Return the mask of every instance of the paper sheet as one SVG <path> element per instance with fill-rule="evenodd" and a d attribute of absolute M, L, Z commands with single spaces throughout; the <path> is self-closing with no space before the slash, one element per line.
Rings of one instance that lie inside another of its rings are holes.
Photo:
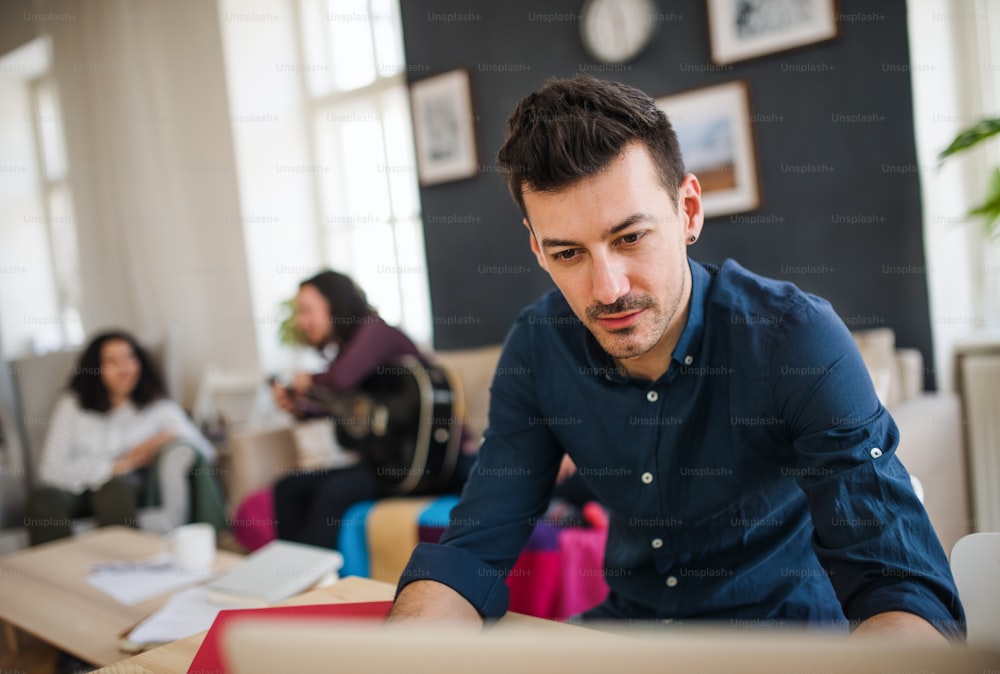
<path fill-rule="evenodd" d="M 193 573 L 179 570 L 169 563 L 169 557 L 162 555 L 146 560 L 123 562 L 108 562 L 96 565 L 87 578 L 88 584 L 105 592 L 123 604 L 133 605 L 186 586 L 204 581 L 212 576 L 211 571 Z"/>
<path fill-rule="evenodd" d="M 159 610 L 136 626 L 128 635 L 129 641 L 139 644 L 161 643 L 175 641 L 209 629 L 220 610 L 233 608 L 233 606 L 222 606 L 208 601 L 208 593 L 204 586 L 198 586 L 177 593 Z"/>

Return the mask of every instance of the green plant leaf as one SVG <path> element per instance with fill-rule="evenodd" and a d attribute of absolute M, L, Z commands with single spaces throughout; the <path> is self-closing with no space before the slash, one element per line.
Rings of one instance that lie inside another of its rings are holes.
<path fill-rule="evenodd" d="M 995 168 L 987 187 L 985 199 L 983 203 L 970 210 L 969 215 L 984 218 L 984 227 L 987 234 L 992 237 L 998 234 L 996 225 L 998 220 L 1000 220 L 1000 168 Z"/>
<path fill-rule="evenodd" d="M 1000 118 L 987 118 L 981 120 L 973 126 L 962 131 L 956 136 L 948 147 L 940 153 L 938 157 L 939 161 L 973 146 L 988 138 L 1000 133 Z"/>
<path fill-rule="evenodd" d="M 281 302 L 281 306 L 285 314 L 285 316 L 278 326 L 278 335 L 280 343 L 291 346 L 298 346 L 306 344 L 306 340 L 299 329 L 295 317 L 294 299 L 287 299 Z"/>

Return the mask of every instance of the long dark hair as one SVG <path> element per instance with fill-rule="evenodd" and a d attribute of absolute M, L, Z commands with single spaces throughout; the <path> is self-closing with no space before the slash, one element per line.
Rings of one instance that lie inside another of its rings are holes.
<path fill-rule="evenodd" d="M 362 324 L 377 319 L 377 313 L 368 303 L 365 293 L 349 276 L 330 270 L 325 270 L 301 282 L 300 287 L 311 285 L 324 296 L 329 306 L 332 336 L 334 341 L 341 345 L 348 343 Z"/>
<path fill-rule="evenodd" d="M 102 379 L 101 368 L 101 350 L 106 342 L 119 339 L 128 343 L 140 364 L 140 375 L 136 386 L 130 395 L 130 399 L 137 408 L 142 408 L 149 404 L 166 396 L 166 390 L 159 370 L 147 352 L 138 343 L 133 336 L 123 330 L 109 330 L 96 335 L 84 350 L 76 368 L 70 378 L 68 387 L 76 396 L 81 408 L 104 413 L 110 410 L 110 397 Z"/>
<path fill-rule="evenodd" d="M 570 79 L 551 79 L 538 92 L 530 94 L 520 101 L 508 120 L 505 141 L 498 154 L 498 165 L 506 175 L 511 195 L 527 218 L 522 191 L 556 192 L 601 171 L 633 141 L 643 142 L 650 154 L 662 184 L 675 201 L 685 172 L 677 138 L 666 116 L 644 92 L 625 84 L 597 79 L 587 74 Z"/>

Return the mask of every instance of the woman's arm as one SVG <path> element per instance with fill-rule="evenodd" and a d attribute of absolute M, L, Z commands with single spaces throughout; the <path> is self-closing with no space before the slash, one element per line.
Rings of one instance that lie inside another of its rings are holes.
<path fill-rule="evenodd" d="M 172 431 L 165 430 L 133 447 L 124 454 L 116 459 L 112 465 L 111 470 L 112 475 L 117 476 L 124 475 L 144 467 L 152 463 L 163 447 L 169 442 L 177 437 Z"/>

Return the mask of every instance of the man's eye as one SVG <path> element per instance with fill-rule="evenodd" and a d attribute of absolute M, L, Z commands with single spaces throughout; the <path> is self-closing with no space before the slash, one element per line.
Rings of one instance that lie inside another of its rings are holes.
<path fill-rule="evenodd" d="M 560 251 L 552 255 L 553 259 L 557 261 L 567 261 L 573 259 L 577 254 L 577 249 L 568 249 L 566 250 Z"/>
<path fill-rule="evenodd" d="M 640 231 L 638 232 L 633 232 L 625 235 L 621 237 L 620 242 L 627 244 L 632 244 L 637 242 L 645 236 L 645 232 Z"/>

